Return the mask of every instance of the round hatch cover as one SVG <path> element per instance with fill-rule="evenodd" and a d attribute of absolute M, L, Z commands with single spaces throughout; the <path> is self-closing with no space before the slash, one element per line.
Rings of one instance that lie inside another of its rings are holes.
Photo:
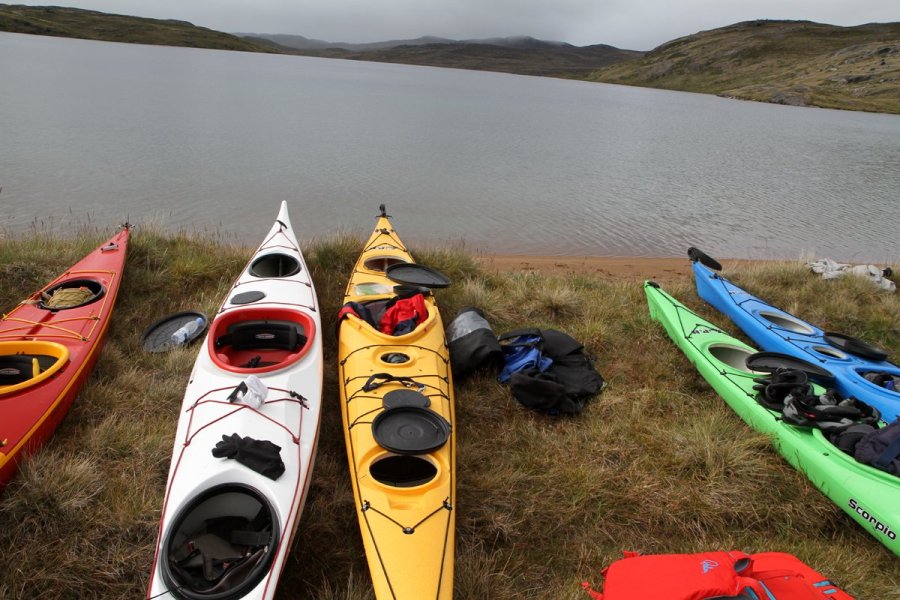
<path fill-rule="evenodd" d="M 751 355 L 746 358 L 746 366 L 754 371 L 765 372 L 773 372 L 780 368 L 783 369 L 793 369 L 801 371 L 805 373 L 810 377 L 822 382 L 828 382 L 834 380 L 834 375 L 829 371 L 819 366 L 805 360 L 782 353 L 772 352 L 758 352 Z"/>
<path fill-rule="evenodd" d="M 249 304 L 263 299 L 267 296 L 264 292 L 256 290 L 241 292 L 231 297 L 230 301 L 232 304 L 239 305 Z"/>
<path fill-rule="evenodd" d="M 406 389 L 398 389 L 390 391 L 384 395 L 382 401 L 385 409 L 391 409 L 401 407 L 413 407 L 428 408 L 430 405 L 430 399 L 426 396 L 418 391 Z"/>
<path fill-rule="evenodd" d="M 439 271 L 416 263 L 400 263 L 388 267 L 385 272 L 388 278 L 394 282 L 406 285 L 430 288 L 446 288 L 451 284 L 450 279 L 445 275 Z"/>
<path fill-rule="evenodd" d="M 885 361 L 888 357 L 888 352 L 882 348 L 844 334 L 832 332 L 826 332 L 824 335 L 825 340 L 832 345 L 853 355 L 873 361 Z"/>
<path fill-rule="evenodd" d="M 171 340 L 173 333 L 184 325 L 198 318 L 202 319 L 204 325 L 188 335 L 184 345 L 191 343 L 204 333 L 208 325 L 208 319 L 201 311 L 185 311 L 166 316 L 151 324 L 144 332 L 142 336 L 142 346 L 145 351 L 152 353 L 169 351 L 174 347 Z"/>
<path fill-rule="evenodd" d="M 377 443 L 387 450 L 400 454 L 425 454 L 438 449 L 447 442 L 450 432 L 450 425 L 441 415 L 427 408 L 407 406 L 384 410 L 372 422 L 372 432 Z"/>

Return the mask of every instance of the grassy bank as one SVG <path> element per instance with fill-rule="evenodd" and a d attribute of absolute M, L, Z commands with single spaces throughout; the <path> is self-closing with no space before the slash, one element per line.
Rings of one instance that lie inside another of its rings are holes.
<path fill-rule="evenodd" d="M 851 27 L 842 27 L 803 21 L 777 21 L 757 20 L 701 32 L 665 43 L 639 58 L 600 69 L 587 78 L 594 81 L 714 94 L 742 99 L 793 105 L 900 114 L 900 23 L 876 23 Z"/>
<path fill-rule="evenodd" d="M 710 549 L 777 550 L 795 553 L 860 599 L 900 599 L 897 559 L 834 506 L 772 450 L 766 438 L 754 433 L 715 395 L 655 323 L 650 322 L 640 284 L 590 276 L 551 276 L 517 272 L 498 274 L 480 270 L 472 257 L 457 251 L 413 249 L 420 262 L 442 269 L 455 283 L 437 296 L 447 323 L 463 305 L 481 306 L 497 332 L 527 325 L 559 328 L 584 341 L 610 385 L 579 418 L 553 419 L 523 410 L 489 374 L 457 383 L 458 471 L 456 597 L 463 599 L 509 599 L 572 600 L 586 598 L 579 585 L 628 548 L 648 552 L 689 552 Z M 143 354 L 139 339 L 144 327 L 163 314 L 193 308 L 212 314 L 253 250 L 137 228 L 133 235 L 124 283 L 108 341 L 94 374 L 50 444 L 28 461 L 0 500 L 0 598 L 139 598 L 145 593 L 182 394 L 199 345 L 161 355 Z M 304 247 L 322 307 L 326 370 L 322 433 L 309 497 L 277 597 L 358 600 L 372 598 L 352 499 L 340 423 L 333 329 L 343 287 L 363 241 L 350 236 L 319 241 Z M 855 333 L 900 355 L 900 300 L 856 279 L 824 282 L 796 263 L 729 267 L 728 274 L 759 295 L 828 329 Z M 86 253 L 107 235 L 87 232 L 74 239 L 47 239 L 41 236 L 0 240 L 0 307 L 10 307 Z M 698 300 L 689 276 L 666 285 L 667 290 L 703 315 L 733 331 L 723 318 Z"/>

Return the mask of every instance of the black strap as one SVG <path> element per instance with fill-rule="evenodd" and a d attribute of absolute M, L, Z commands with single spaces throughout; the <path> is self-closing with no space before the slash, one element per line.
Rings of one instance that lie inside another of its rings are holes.
<path fill-rule="evenodd" d="M 268 545 L 271 538 L 270 532 L 264 531 L 235 530 L 230 533 L 230 540 L 232 544 L 243 546 L 249 546 L 256 547 Z"/>
<path fill-rule="evenodd" d="M 890 463 L 900 455 L 900 437 L 898 437 L 890 444 L 887 447 L 875 461 L 873 465 L 884 471 L 888 471 Z"/>
<path fill-rule="evenodd" d="M 261 355 L 256 355 L 243 365 L 241 365 L 241 368 L 257 368 L 260 364 L 262 358 Z"/>
<path fill-rule="evenodd" d="M 808 384 L 808 377 L 806 373 L 797 369 L 783 368 L 778 368 L 770 376 L 754 379 L 755 384 L 753 389 L 759 392 L 757 401 L 768 409 L 781 412 L 784 408 L 787 397 L 802 398 L 812 394 L 812 389 Z"/>
<path fill-rule="evenodd" d="M 248 388 L 245 382 L 241 381 L 232 391 L 227 397 L 228 402 L 233 403 L 238 399 L 238 394 L 247 394 Z"/>
<path fill-rule="evenodd" d="M 540 329 L 536 328 L 520 328 L 500 335 L 497 339 L 501 341 L 523 336 L 536 336 L 543 339 L 543 336 Z"/>
<path fill-rule="evenodd" d="M 408 387 L 422 388 L 423 386 L 410 377 L 406 376 L 395 376 L 388 373 L 376 373 L 371 375 L 361 389 L 367 392 L 375 390 L 382 385 L 391 381 L 399 382 Z M 383 381 L 375 381 L 380 379 Z"/>

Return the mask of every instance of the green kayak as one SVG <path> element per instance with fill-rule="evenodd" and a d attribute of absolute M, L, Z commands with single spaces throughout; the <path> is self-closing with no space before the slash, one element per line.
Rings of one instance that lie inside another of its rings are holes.
<path fill-rule="evenodd" d="M 671 338 L 719 395 L 753 428 L 772 437 L 775 448 L 796 468 L 806 475 L 817 488 L 891 551 L 900 557 L 900 478 L 859 462 L 836 447 L 816 428 L 794 426 L 779 420 L 780 414 L 759 404 L 753 380 L 768 374 L 750 370 L 744 361 L 757 351 L 729 335 L 691 311 L 652 282 L 644 283 L 651 318 L 661 323 Z"/>

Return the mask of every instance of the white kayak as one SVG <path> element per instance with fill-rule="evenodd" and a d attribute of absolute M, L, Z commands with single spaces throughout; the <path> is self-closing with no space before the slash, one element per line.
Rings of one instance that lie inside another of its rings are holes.
<path fill-rule="evenodd" d="M 187 385 L 174 444 L 151 577 L 147 597 L 189 600 L 272 599 L 306 498 L 318 441 L 323 373 L 323 359 L 319 310 L 314 288 L 283 202 L 275 224 L 228 294 L 212 323 Z"/>

